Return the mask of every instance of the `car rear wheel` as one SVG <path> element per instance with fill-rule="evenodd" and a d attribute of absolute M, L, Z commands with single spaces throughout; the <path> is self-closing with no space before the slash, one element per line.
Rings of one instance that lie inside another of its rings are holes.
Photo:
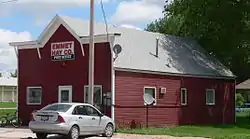
<path fill-rule="evenodd" d="M 108 124 L 107 125 L 105 128 L 103 136 L 108 137 L 112 137 L 114 132 L 114 128 L 112 124 L 110 123 Z"/>
<path fill-rule="evenodd" d="M 43 133 L 36 133 L 37 139 L 46 139 L 47 138 L 47 134 Z"/>
<path fill-rule="evenodd" d="M 69 136 L 68 134 L 69 139 L 79 139 L 79 128 L 76 126 L 72 126 L 71 131 L 70 129 Z"/>

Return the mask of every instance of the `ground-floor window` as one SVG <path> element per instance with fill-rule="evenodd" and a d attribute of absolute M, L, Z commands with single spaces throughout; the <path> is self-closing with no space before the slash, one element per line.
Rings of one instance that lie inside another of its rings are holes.
<path fill-rule="evenodd" d="M 58 91 L 59 90 L 58 94 L 59 92 L 58 97 L 58 101 L 61 103 L 68 103 L 72 102 L 72 86 L 59 86 L 59 87 Z"/>
<path fill-rule="evenodd" d="M 100 107 L 102 103 L 102 86 L 100 85 L 94 85 L 94 92 L 93 99 L 94 105 L 96 105 Z M 87 103 L 88 103 L 88 94 L 89 96 L 88 90 L 88 86 L 86 86 L 88 85 L 84 86 L 84 102 Z"/>
<path fill-rule="evenodd" d="M 181 88 L 181 105 L 187 105 L 187 89 L 185 88 Z"/>
<path fill-rule="evenodd" d="M 152 105 L 156 105 L 157 100 L 156 95 L 156 87 L 144 87 L 144 97 L 143 95 L 144 101 L 144 105 L 146 105 L 152 102 L 151 106 Z"/>
<path fill-rule="evenodd" d="M 215 105 L 215 90 L 213 89 L 206 89 L 206 105 Z"/>
<path fill-rule="evenodd" d="M 30 105 L 40 105 L 42 100 L 42 87 L 27 87 L 27 104 Z"/>

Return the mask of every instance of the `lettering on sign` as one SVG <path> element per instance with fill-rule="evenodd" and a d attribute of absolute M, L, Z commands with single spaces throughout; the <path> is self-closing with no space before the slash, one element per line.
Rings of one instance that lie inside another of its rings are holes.
<path fill-rule="evenodd" d="M 69 41 L 67 42 L 61 42 L 51 43 L 51 56 L 53 61 L 66 60 L 71 60 L 75 59 L 74 44 L 74 42 L 73 41 Z"/>

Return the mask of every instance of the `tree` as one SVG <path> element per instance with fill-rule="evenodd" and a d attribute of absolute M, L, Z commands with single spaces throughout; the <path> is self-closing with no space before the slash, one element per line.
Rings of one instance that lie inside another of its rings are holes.
<path fill-rule="evenodd" d="M 241 93 L 236 93 L 236 107 L 239 107 L 237 108 L 244 106 L 244 102 L 245 102 L 244 98 Z"/>
<path fill-rule="evenodd" d="M 0 77 L 2 77 L 2 73 L 0 73 Z"/>
<path fill-rule="evenodd" d="M 226 66 L 230 68 L 232 72 L 238 76 L 237 80 L 242 81 L 246 79 L 250 76 L 250 23 L 250 1 L 248 0 L 174 0 L 171 4 L 166 4 L 163 13 L 164 17 L 157 20 L 147 25 L 145 30 L 150 31 L 163 33 L 172 35 L 193 37 L 195 39 L 200 43 L 202 47 L 222 62 Z"/>
<path fill-rule="evenodd" d="M 17 76 L 17 71 L 16 69 L 14 73 L 11 73 L 11 77 L 12 77 L 16 78 Z"/>

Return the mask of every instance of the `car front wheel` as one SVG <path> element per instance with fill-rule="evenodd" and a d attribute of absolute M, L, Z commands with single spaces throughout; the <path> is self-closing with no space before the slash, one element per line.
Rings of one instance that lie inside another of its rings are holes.
<path fill-rule="evenodd" d="M 103 136 L 108 137 L 112 137 L 114 132 L 114 128 L 112 124 L 108 123 L 110 124 L 107 124 L 107 126 L 105 128 Z"/>

